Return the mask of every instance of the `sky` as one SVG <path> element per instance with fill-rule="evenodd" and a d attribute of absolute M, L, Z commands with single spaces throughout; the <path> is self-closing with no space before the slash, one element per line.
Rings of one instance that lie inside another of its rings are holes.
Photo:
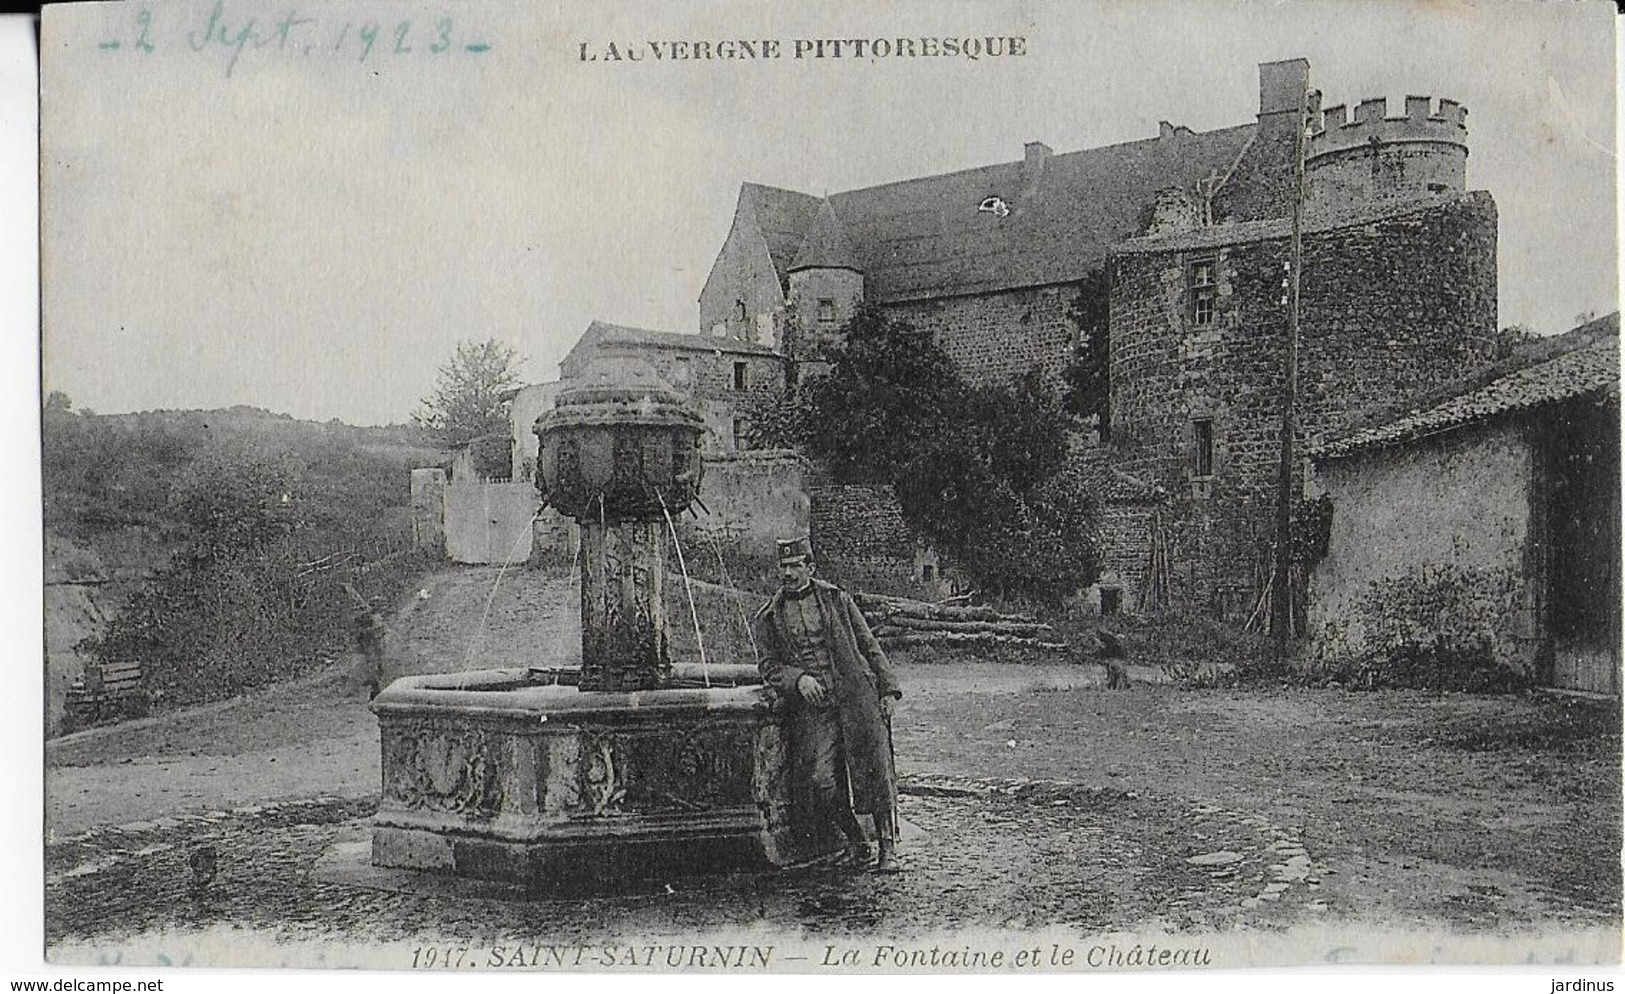
<path fill-rule="evenodd" d="M 42 56 L 43 386 L 99 412 L 254 405 L 304 418 L 376 425 L 407 420 L 460 340 L 501 339 L 523 354 L 526 382 L 556 379 L 558 362 L 593 318 L 674 331 L 697 331 L 697 296 L 730 223 L 740 183 L 753 180 L 817 194 L 1019 159 L 1030 140 L 1063 152 L 1155 136 L 1160 119 L 1204 130 L 1251 122 L 1258 109 L 1258 63 L 1304 56 L 1327 105 L 1386 95 L 1393 112 L 1408 93 L 1453 97 L 1469 107 L 1468 187 L 1493 193 L 1500 211 L 1500 322 L 1555 334 L 1584 313 L 1617 309 L 1613 4 L 1318 2 L 1232 4 L 1183 0 L 766 3 L 482 2 L 478 4 L 185 2 L 59 5 L 47 9 Z M 1021 36 L 1023 56 L 794 59 L 794 39 Z M 606 46 L 718 39 L 779 40 L 779 59 L 610 61 Z"/>

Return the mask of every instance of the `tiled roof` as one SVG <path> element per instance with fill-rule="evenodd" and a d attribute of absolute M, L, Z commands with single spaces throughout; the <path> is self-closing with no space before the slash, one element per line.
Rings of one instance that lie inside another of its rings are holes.
<path fill-rule="evenodd" d="M 741 199 L 748 199 L 758 227 L 766 243 L 771 260 L 782 286 L 787 286 L 787 275 L 823 202 L 821 198 L 795 191 L 753 183 L 744 183 L 741 190 Z"/>
<path fill-rule="evenodd" d="M 1612 334 L 1598 334 L 1576 339 L 1572 348 L 1562 349 L 1539 361 L 1507 372 L 1494 379 L 1426 407 L 1312 448 L 1309 455 L 1318 459 L 1342 458 L 1375 448 L 1394 446 L 1502 415 L 1593 394 L 1618 396 L 1619 382 L 1618 314 L 1612 316 Z"/>
<path fill-rule="evenodd" d="M 1030 164 L 1025 160 L 848 191 L 829 196 L 865 278 L 866 293 L 879 301 L 898 301 L 1075 281 L 1099 266 L 1111 246 L 1140 231 L 1140 212 L 1160 188 L 1193 188 L 1198 180 L 1227 176 L 1257 128 L 1252 124 L 1203 133 L 1177 127 L 1161 137 L 1069 153 L 1049 154 Z M 782 280 L 791 265 L 820 204 L 818 197 L 747 183 L 741 192 L 752 198 L 759 224 Z M 1007 214 L 977 209 L 985 200 L 996 197 L 1010 209 Z"/>
<path fill-rule="evenodd" d="M 829 201 L 825 199 L 791 267 L 791 271 L 813 268 L 842 268 L 862 272 L 842 224 Z"/>
<path fill-rule="evenodd" d="M 564 359 L 563 364 L 569 364 L 581 351 L 611 344 L 630 344 L 698 352 L 720 352 L 771 356 L 776 354 L 770 346 L 738 339 L 661 331 L 620 325 L 594 320 Z"/>

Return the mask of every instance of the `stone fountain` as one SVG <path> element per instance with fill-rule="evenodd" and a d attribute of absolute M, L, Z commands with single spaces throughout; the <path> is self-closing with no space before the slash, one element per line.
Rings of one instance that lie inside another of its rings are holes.
<path fill-rule="evenodd" d="M 605 356 L 589 367 L 536 424 L 540 450 L 537 484 L 545 501 L 579 524 L 583 659 L 580 670 L 486 670 L 401 678 L 377 696 L 372 706 L 380 723 L 383 793 L 372 830 L 373 865 L 517 883 L 539 893 L 636 878 L 766 867 L 810 859 L 831 840 L 806 840 L 793 821 L 780 711 L 751 661 L 672 660 L 667 635 L 665 558 L 672 517 L 688 508 L 698 495 L 703 469 L 698 447 L 703 421 L 647 364 L 633 357 Z M 566 632 L 542 632 L 537 638 L 567 638 Z"/>

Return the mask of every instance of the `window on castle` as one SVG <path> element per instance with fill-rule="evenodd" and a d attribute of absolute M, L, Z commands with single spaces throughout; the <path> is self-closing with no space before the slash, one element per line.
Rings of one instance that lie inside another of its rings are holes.
<path fill-rule="evenodd" d="M 821 324 L 833 324 L 836 320 L 836 308 L 835 301 L 830 298 L 820 298 L 817 302 L 817 321 Z"/>
<path fill-rule="evenodd" d="M 1214 472 L 1214 457 L 1215 451 L 1214 421 L 1210 419 L 1198 419 L 1193 422 L 1193 477 L 1211 477 Z"/>
<path fill-rule="evenodd" d="M 735 361 L 733 364 L 733 389 L 736 391 L 744 391 L 747 387 L 747 363 L 744 361 Z"/>
<path fill-rule="evenodd" d="M 743 322 L 748 321 L 748 316 L 746 303 L 741 298 L 736 301 L 736 316 L 739 321 Z"/>
<path fill-rule="evenodd" d="M 1189 268 L 1189 287 L 1191 323 L 1196 326 L 1203 326 L 1212 324 L 1214 320 L 1214 306 L 1217 293 L 1216 278 L 1216 262 L 1210 259 L 1192 261 Z"/>
<path fill-rule="evenodd" d="M 746 421 L 742 418 L 734 418 L 733 423 L 733 431 L 735 451 L 747 451 L 749 446 Z"/>

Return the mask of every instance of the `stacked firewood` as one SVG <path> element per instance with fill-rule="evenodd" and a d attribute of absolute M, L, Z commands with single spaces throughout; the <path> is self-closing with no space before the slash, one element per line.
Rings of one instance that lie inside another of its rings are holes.
<path fill-rule="evenodd" d="M 854 598 L 872 630 L 884 647 L 919 646 L 1010 646 L 1050 650 L 1064 650 L 1066 646 L 1050 638 L 1054 633 L 1052 627 L 1026 615 L 1002 613 L 988 606 L 948 603 L 934 603 L 858 592 Z"/>

